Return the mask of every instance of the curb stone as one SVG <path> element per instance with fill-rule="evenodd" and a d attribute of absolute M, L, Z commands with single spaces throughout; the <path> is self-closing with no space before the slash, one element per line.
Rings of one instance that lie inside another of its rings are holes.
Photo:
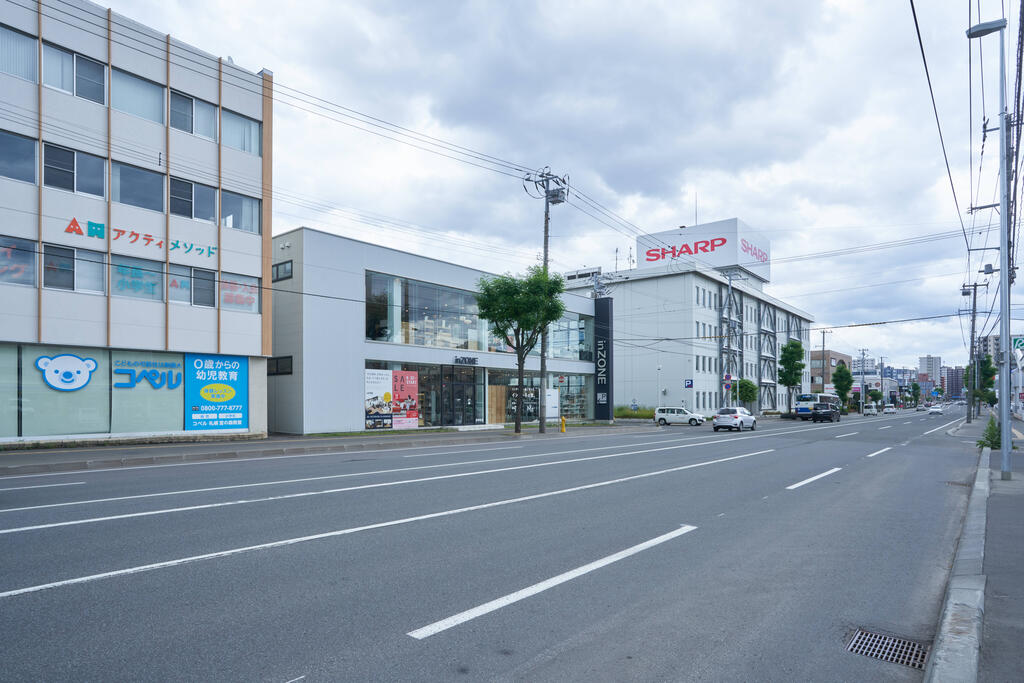
<path fill-rule="evenodd" d="M 977 682 L 984 613 L 984 603 L 986 579 L 983 570 L 987 516 L 987 504 L 990 487 L 990 469 L 987 462 L 991 452 L 988 447 L 982 448 L 946 592 L 938 631 L 925 671 L 925 682 Z"/>

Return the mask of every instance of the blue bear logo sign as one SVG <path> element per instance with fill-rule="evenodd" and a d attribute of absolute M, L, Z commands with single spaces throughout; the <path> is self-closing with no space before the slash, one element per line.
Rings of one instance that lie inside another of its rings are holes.
<path fill-rule="evenodd" d="M 53 357 L 41 356 L 36 359 L 35 364 L 42 374 L 44 380 L 51 388 L 61 391 L 76 391 L 84 387 L 89 383 L 92 373 L 97 367 L 96 361 L 90 358 L 80 358 L 72 354 L 63 354 Z"/>

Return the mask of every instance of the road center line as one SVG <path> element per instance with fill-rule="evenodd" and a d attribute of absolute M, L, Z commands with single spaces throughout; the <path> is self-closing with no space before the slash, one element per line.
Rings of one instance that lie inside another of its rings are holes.
<path fill-rule="evenodd" d="M 792 490 L 832 474 L 841 470 L 843 468 L 837 467 L 794 484 L 786 487 L 787 490 Z"/>
<path fill-rule="evenodd" d="M 892 428 L 892 425 L 887 425 L 889 426 L 884 426 L 879 428 L 879 430 L 883 430 Z"/>
<path fill-rule="evenodd" d="M 756 452 L 697 463 L 562 489 L 421 515 L 317 534 L 221 551 L 79 577 L 17 589 L 0 592 L 0 599 L 49 589 L 149 571 L 245 553 L 281 547 L 311 541 L 347 535 L 364 531 L 397 526 L 409 523 L 453 515 L 588 490 L 695 468 L 742 459 L 773 452 L 775 448 Z"/>
<path fill-rule="evenodd" d="M 35 485 L 16 487 L 0 488 L 0 491 L 11 491 L 31 489 L 78 485 L 84 485 L 86 482 L 66 482 L 64 483 L 41 485 Z"/>
<path fill-rule="evenodd" d="M 843 438 L 845 437 L 854 435 L 860 433 L 858 432 L 851 432 L 853 433 L 848 433 L 840 435 L 838 435 L 834 438 Z"/>
<path fill-rule="evenodd" d="M 927 435 L 945 428 L 960 421 L 960 418 L 957 419 L 930 430 L 923 433 L 923 435 Z"/>
<path fill-rule="evenodd" d="M 652 449 L 533 464 L 486 470 L 388 482 L 384 482 L 332 489 L 279 495 L 253 499 L 246 499 L 147 511 L 73 520 L 5 529 L 0 529 L 0 535 L 127 519 L 233 506 L 238 505 L 291 499 L 410 484 L 427 482 L 550 466 L 555 465 L 606 459 L 649 452 L 691 447 L 699 444 L 691 444 L 683 446 Z M 713 464 L 751 455 L 773 452 L 774 448 L 742 456 L 734 456 L 712 461 L 660 471 L 655 473 L 667 473 L 705 464 Z"/>
<path fill-rule="evenodd" d="M 901 424 L 910 424 L 913 422 L 911 421 L 906 421 Z"/>
<path fill-rule="evenodd" d="M 416 639 L 424 639 L 448 629 L 535 595 L 554 587 L 690 532 L 698 527 L 683 525 L 680 529 L 667 533 L 582 566 L 462 612 L 412 631 L 406 634 Z"/>
<path fill-rule="evenodd" d="M 867 455 L 866 457 L 870 458 L 888 451 L 891 450 L 891 447 L 887 447 Z"/>

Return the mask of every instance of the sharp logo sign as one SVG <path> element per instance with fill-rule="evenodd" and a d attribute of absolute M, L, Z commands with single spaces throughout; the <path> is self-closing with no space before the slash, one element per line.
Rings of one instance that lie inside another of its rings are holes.
<path fill-rule="evenodd" d="M 727 243 L 727 239 L 723 237 L 719 237 L 708 240 L 698 240 L 690 244 L 684 243 L 678 246 L 670 246 L 666 248 L 654 249 L 648 249 L 646 252 L 646 261 L 651 262 L 657 261 L 668 257 L 675 258 L 685 255 L 693 255 L 701 253 L 710 253 Z"/>
<path fill-rule="evenodd" d="M 745 239 L 741 239 L 741 252 L 748 254 L 760 263 L 767 263 L 769 258 L 767 252 L 762 249 L 757 247 L 749 242 Z"/>

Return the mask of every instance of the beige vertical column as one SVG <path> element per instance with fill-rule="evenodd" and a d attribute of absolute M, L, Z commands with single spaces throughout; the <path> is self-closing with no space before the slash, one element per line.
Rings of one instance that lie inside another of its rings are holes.
<path fill-rule="evenodd" d="M 112 10 L 108 8 L 107 13 L 107 40 L 106 101 L 107 126 L 106 135 L 107 149 L 106 226 L 105 232 L 107 247 L 106 325 L 106 346 L 111 346 L 111 326 L 112 308 L 111 304 L 113 272 L 112 259 L 112 195 L 112 118 L 111 107 L 112 79 Z"/>
<path fill-rule="evenodd" d="M 164 284 L 165 326 L 165 350 L 170 350 L 170 322 L 169 285 L 170 271 L 169 264 L 170 222 L 170 134 L 171 60 L 171 35 L 166 34 L 166 56 L 165 135 L 165 161 L 166 165 L 165 190 L 165 234 L 164 245 L 165 269 Z"/>
<path fill-rule="evenodd" d="M 37 121 L 38 153 L 37 220 L 36 270 L 37 304 L 37 341 L 42 342 L 43 294 L 43 181 L 44 169 L 43 160 L 44 152 L 42 119 L 43 115 L 42 93 L 43 73 L 42 1 L 42 0 L 37 1 L 37 30 L 38 40 L 37 47 L 38 51 L 37 96 Z"/>
<path fill-rule="evenodd" d="M 262 79 L 262 139 L 261 143 L 262 163 L 261 229 L 262 233 L 262 276 L 261 280 L 262 326 L 262 338 L 261 353 L 265 356 L 272 356 L 272 307 L 271 272 L 273 255 L 272 250 L 272 198 L 273 176 L 273 73 L 265 69 L 260 72 Z"/>
<path fill-rule="evenodd" d="M 217 159 L 217 259 L 216 298 L 217 324 L 216 328 L 217 340 L 217 353 L 221 353 L 222 297 L 221 289 L 222 285 L 222 221 L 221 217 L 222 205 L 222 161 L 223 139 L 222 114 L 223 86 L 223 58 L 218 58 L 218 97 L 217 106 L 218 118 Z"/>

